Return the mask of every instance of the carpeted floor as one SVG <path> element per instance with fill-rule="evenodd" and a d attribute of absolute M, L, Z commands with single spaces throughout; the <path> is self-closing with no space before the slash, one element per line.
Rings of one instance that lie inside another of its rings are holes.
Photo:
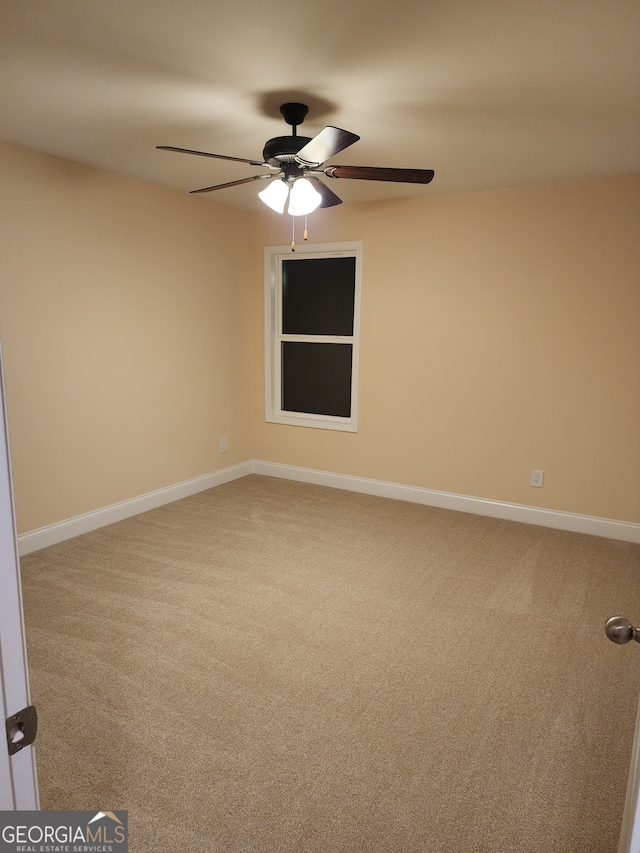
<path fill-rule="evenodd" d="M 640 546 L 252 475 L 22 558 L 24 603 L 33 698 L 40 715 L 37 755 L 43 809 L 128 809 L 132 853 L 419 853 L 611 853 L 617 846 L 640 683 L 638 648 L 614 646 L 604 638 L 603 625 L 609 615 L 640 616 Z"/>

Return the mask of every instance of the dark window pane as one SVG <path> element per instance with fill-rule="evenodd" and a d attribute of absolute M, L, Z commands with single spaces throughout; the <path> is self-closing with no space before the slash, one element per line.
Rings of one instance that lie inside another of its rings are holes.
<path fill-rule="evenodd" d="M 284 260 L 282 266 L 282 329 L 284 334 L 352 335 L 354 325 L 355 257 L 341 258 L 321 258 L 298 260 Z"/>
<path fill-rule="evenodd" d="M 352 344 L 339 344 L 296 342 L 282 342 L 282 410 L 344 417 L 350 417 L 351 411 Z"/>

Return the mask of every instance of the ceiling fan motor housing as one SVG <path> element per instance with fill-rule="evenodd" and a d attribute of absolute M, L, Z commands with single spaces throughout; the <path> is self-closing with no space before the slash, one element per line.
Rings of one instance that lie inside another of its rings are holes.
<path fill-rule="evenodd" d="M 263 154 L 264 162 L 271 164 L 269 165 L 279 166 L 285 163 L 296 163 L 296 155 L 301 148 L 311 141 L 311 138 L 302 136 L 282 136 L 269 139 L 264 147 Z"/>

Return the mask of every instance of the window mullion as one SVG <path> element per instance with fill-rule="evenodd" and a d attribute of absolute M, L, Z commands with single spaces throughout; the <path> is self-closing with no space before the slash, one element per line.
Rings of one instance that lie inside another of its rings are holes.
<path fill-rule="evenodd" d="M 279 340 L 285 342 L 290 341 L 295 342 L 318 343 L 334 343 L 338 344 L 342 343 L 353 344 L 354 340 L 354 336 L 313 335 L 279 334 Z"/>

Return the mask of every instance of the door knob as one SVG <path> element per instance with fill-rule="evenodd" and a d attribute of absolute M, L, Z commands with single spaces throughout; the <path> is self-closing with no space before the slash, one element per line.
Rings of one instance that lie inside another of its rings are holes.
<path fill-rule="evenodd" d="M 628 619 L 620 616 L 615 616 L 608 619 L 605 626 L 605 632 L 608 638 L 613 642 L 619 644 L 625 644 L 633 640 L 640 643 L 640 633 L 638 629 L 634 627 Z"/>

